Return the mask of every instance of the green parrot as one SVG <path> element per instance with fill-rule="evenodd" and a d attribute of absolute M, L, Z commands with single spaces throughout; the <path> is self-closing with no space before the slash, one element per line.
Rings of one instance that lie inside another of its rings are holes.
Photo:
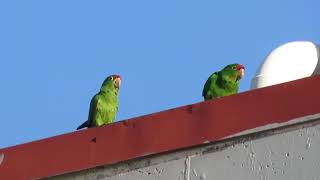
<path fill-rule="evenodd" d="M 121 83 L 121 77 L 118 75 L 111 75 L 105 79 L 101 87 L 99 92 L 91 99 L 89 113 L 88 120 L 78 127 L 77 130 L 81 129 L 85 127 L 91 128 L 92 127 L 100 126 L 111 123 L 114 121 L 116 114 L 118 110 L 118 96 L 119 90 Z"/>
<path fill-rule="evenodd" d="M 204 98 L 204 100 L 208 100 L 230 95 L 238 93 L 238 87 L 240 79 L 244 76 L 244 71 L 245 69 L 243 65 L 239 64 L 230 64 L 223 68 L 221 71 L 215 72 L 209 77 L 204 86 L 203 90 L 202 95 Z"/>

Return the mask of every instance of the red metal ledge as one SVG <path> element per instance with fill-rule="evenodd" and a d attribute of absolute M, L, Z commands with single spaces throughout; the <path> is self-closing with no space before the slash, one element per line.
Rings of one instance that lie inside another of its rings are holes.
<path fill-rule="evenodd" d="M 0 179 L 6 180 L 13 179 L 31 179 L 50 176 L 89 168 L 100 165 L 109 164 L 147 155 L 179 149 L 202 144 L 208 141 L 215 141 L 236 133 L 249 129 L 273 123 L 277 123 L 286 122 L 292 119 L 308 115 L 312 115 L 320 112 L 320 76 L 316 76 L 243 93 L 210 101 L 199 103 L 116 123 L 103 127 L 79 131 L 29 143 L 3 149 L 0 150 L 0 158 L 3 153 L 2 164 L 0 159 Z"/>

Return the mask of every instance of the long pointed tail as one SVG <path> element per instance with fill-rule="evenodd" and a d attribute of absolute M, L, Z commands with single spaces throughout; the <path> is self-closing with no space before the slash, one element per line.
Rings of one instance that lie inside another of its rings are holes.
<path fill-rule="evenodd" d="M 87 127 L 88 127 L 88 121 L 86 121 L 78 127 L 77 130 Z"/>

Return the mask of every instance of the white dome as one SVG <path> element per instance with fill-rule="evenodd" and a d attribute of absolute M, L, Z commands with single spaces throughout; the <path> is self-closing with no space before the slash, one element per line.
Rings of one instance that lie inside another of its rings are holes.
<path fill-rule="evenodd" d="M 275 49 L 271 52 L 260 66 L 256 73 L 255 77 L 252 80 L 251 85 L 251 89 L 259 88 L 272 85 L 294 80 L 310 76 L 314 74 L 320 74 L 320 62 L 318 65 L 319 57 L 319 47 L 312 42 L 302 41 L 298 41 L 296 42 L 292 42 L 282 45 Z"/>

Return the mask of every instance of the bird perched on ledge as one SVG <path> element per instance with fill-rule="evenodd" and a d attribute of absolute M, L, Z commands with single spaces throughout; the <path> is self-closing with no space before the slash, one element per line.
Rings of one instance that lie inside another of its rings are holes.
<path fill-rule="evenodd" d="M 223 68 L 221 71 L 215 72 L 209 77 L 204 86 L 203 90 L 202 95 L 204 98 L 204 100 L 208 100 L 230 95 L 238 93 L 238 88 L 240 79 L 244 76 L 244 71 L 245 69 L 243 65 L 239 64 L 230 64 Z"/>
<path fill-rule="evenodd" d="M 100 89 L 100 90 L 91 100 L 89 112 L 88 120 L 78 127 L 77 130 L 87 127 L 89 128 L 93 127 L 100 126 L 111 123 L 114 121 L 116 114 L 118 110 L 118 97 L 119 89 L 121 85 L 121 77 L 118 75 L 111 75 L 105 79 Z"/>

